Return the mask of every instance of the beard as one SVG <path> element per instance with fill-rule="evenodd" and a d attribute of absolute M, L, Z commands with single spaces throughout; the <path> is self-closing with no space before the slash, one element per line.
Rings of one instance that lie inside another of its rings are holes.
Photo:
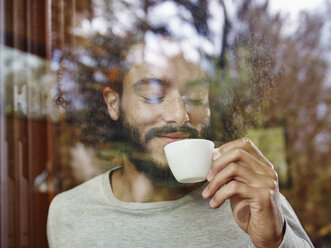
<path fill-rule="evenodd" d="M 180 132 L 188 134 L 190 138 L 209 138 L 209 126 L 204 126 L 199 134 L 198 130 L 186 124 L 180 127 L 174 127 L 170 125 L 150 129 L 144 137 L 139 129 L 128 123 L 124 117 L 123 111 L 121 109 L 119 121 L 122 127 L 122 136 L 125 144 L 124 151 L 130 161 L 138 172 L 143 174 L 150 179 L 153 184 L 165 187 L 171 188 L 188 187 L 193 185 L 191 184 L 178 183 L 167 164 L 163 164 L 154 160 L 148 151 L 147 146 L 147 142 L 158 135 L 163 134 L 176 132 Z"/>

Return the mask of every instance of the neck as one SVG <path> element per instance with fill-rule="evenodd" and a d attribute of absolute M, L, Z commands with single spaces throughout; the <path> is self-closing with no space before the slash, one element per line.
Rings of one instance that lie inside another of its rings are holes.
<path fill-rule="evenodd" d="M 199 187 L 203 183 L 194 184 L 187 186 L 171 188 L 164 186 L 157 185 L 154 183 L 147 177 L 143 174 L 137 171 L 128 159 L 124 159 L 124 164 L 123 168 L 116 170 L 112 173 L 111 180 L 111 184 L 114 196 L 118 199 L 122 201 L 131 202 L 150 202 L 165 201 L 176 200 L 184 196 L 188 193 L 194 190 Z"/>

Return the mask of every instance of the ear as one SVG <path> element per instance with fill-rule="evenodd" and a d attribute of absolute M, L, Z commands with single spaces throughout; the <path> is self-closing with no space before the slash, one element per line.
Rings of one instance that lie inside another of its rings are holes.
<path fill-rule="evenodd" d="M 119 115 L 120 99 L 118 92 L 108 86 L 103 89 L 103 96 L 108 109 L 108 112 L 112 120 L 116 121 L 119 119 Z"/>

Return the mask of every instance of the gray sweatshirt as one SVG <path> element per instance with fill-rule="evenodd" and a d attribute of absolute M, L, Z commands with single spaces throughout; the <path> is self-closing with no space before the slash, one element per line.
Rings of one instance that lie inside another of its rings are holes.
<path fill-rule="evenodd" d="M 49 246 L 62 248 L 69 247 L 126 247 L 196 247 L 200 248 L 207 247 L 254 247 L 248 235 L 240 229 L 233 218 L 229 201 L 226 201 L 219 209 L 210 209 L 207 200 L 203 199 L 201 195 L 202 187 L 175 201 L 170 201 L 146 203 L 133 203 L 123 202 L 115 198 L 112 192 L 109 179 L 109 171 L 92 179 L 70 190 L 57 195 L 52 201 L 49 211 L 47 227 L 47 231 Z M 284 240 L 280 247 L 313 247 L 294 212 L 285 198 L 281 196 L 282 211 L 286 221 L 286 230 Z"/>

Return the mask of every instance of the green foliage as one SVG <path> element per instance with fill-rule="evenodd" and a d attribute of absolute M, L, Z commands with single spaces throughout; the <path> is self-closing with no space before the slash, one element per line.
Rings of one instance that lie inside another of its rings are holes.
<path fill-rule="evenodd" d="M 273 128 L 255 129 L 251 129 L 247 130 L 247 135 L 252 141 L 261 151 L 268 160 L 273 164 L 275 168 L 278 173 L 279 179 L 279 183 L 281 187 L 288 187 L 290 182 L 289 174 L 289 170 L 287 162 L 285 131 L 283 127 L 271 127 Z"/>
<path fill-rule="evenodd" d="M 238 37 L 232 49 L 225 51 L 225 57 L 226 59 L 225 68 L 219 70 L 217 75 L 211 83 L 210 98 L 213 117 L 212 124 L 218 137 L 225 141 L 229 141 L 244 135 L 247 128 L 261 122 L 264 117 L 260 112 L 271 104 L 275 99 L 276 86 L 275 81 L 280 72 L 275 72 L 274 63 L 271 54 L 271 49 L 267 46 L 263 40 L 256 37 L 252 34 L 248 34 L 244 38 Z"/>

